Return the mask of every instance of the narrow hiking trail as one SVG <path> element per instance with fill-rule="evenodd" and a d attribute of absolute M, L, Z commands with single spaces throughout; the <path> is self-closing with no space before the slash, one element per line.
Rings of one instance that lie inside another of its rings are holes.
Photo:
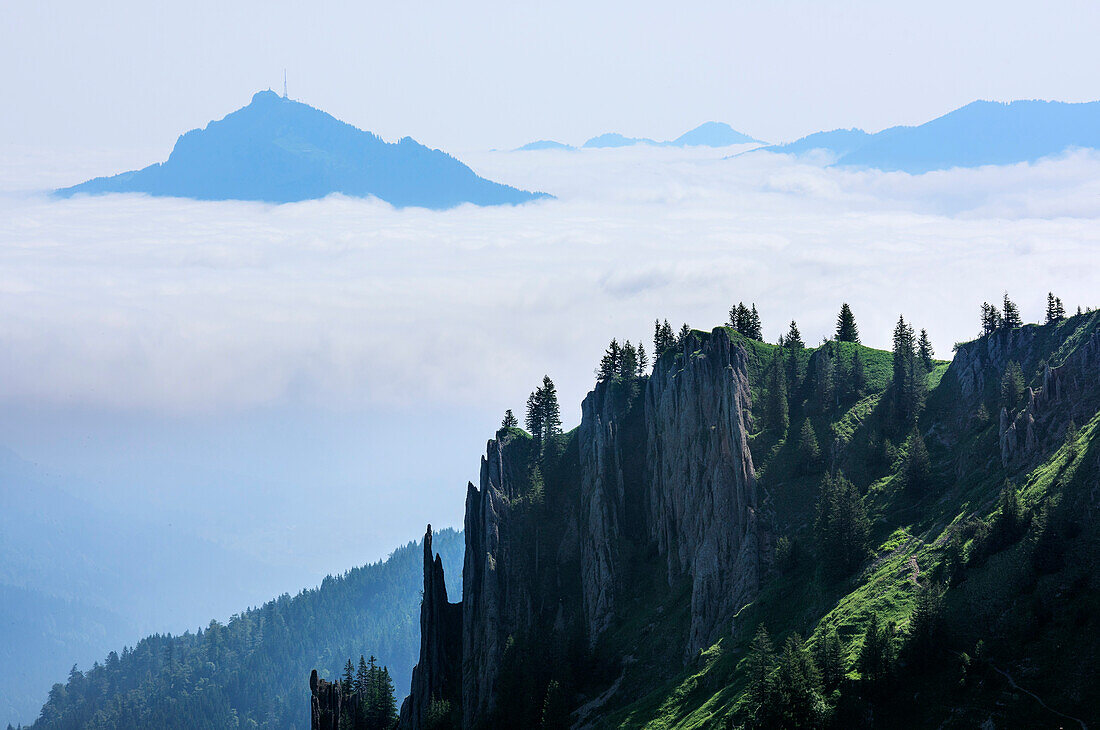
<path fill-rule="evenodd" d="M 1058 711 L 1049 706 L 1036 694 L 1025 689 L 1018 685 L 1009 673 L 994 666 L 993 669 L 1006 678 L 1011 687 L 1031 697 L 1045 709 L 1050 712 L 1059 716 L 1078 723 L 1083 730 L 1088 730 L 1088 726 L 1083 720 Z"/>

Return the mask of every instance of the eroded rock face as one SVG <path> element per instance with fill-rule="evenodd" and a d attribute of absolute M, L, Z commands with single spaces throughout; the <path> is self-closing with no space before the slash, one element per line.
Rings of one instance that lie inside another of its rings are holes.
<path fill-rule="evenodd" d="M 505 434 L 500 439 L 489 441 L 481 466 L 480 488 L 468 484 L 464 527 L 466 544 L 463 574 L 463 613 L 462 702 L 464 725 L 471 728 L 477 719 L 489 716 L 495 707 L 494 687 L 509 637 L 525 632 L 531 628 L 532 614 L 528 576 L 517 545 L 525 539 L 508 520 L 512 510 L 510 501 L 521 497 L 527 481 L 528 455 L 521 444 Z"/>
<path fill-rule="evenodd" d="M 1037 373 L 1038 386 L 1027 388 L 1022 404 L 1011 411 L 1000 406 L 998 421 L 998 440 L 1002 465 L 1006 467 L 1024 467 L 1043 457 L 1060 444 L 1071 419 L 1085 420 L 1097 410 L 1096 386 L 1100 381 L 1100 336 L 1090 318 L 1079 323 L 1081 339 L 1064 361 L 1054 364 L 1038 362 L 1039 340 L 1045 328 L 1028 326 L 1015 330 L 998 332 L 960 347 L 948 371 L 957 379 L 960 395 L 967 406 L 960 413 L 974 413 L 994 385 L 998 384 L 1009 362 L 1014 360 L 1024 366 L 1025 378 L 1029 372 Z M 1072 322 L 1061 326 L 1074 326 Z"/>
<path fill-rule="evenodd" d="M 732 615 L 755 596 L 759 581 L 763 528 L 748 438 L 750 400 L 746 353 L 722 331 L 688 337 L 681 354 L 661 357 L 650 380 L 598 384 L 582 405 L 582 419 L 576 437 L 575 482 L 555 487 L 566 490 L 546 497 L 554 507 L 537 518 L 552 523 L 556 544 L 543 546 L 536 532 L 542 522 L 525 520 L 523 506 L 536 456 L 530 441 L 503 430 L 488 446 L 478 486 L 467 485 L 461 643 L 461 702 L 464 727 L 474 727 L 492 717 L 497 704 L 496 688 L 509 640 L 537 635 L 558 643 L 571 625 L 581 626 L 590 647 L 617 621 L 616 607 L 631 556 L 654 550 L 665 559 L 669 586 L 687 576 L 692 584 L 691 626 L 682 654 L 687 659 L 729 630 Z M 411 705 L 424 706 L 431 682 L 417 680 L 438 673 L 415 674 L 407 727 L 417 727 Z M 421 662 L 439 663 L 440 655 L 422 647 Z M 438 631 L 423 642 L 444 640 Z"/>
<path fill-rule="evenodd" d="M 401 704 L 400 727 L 406 730 L 414 730 L 424 727 L 431 700 L 441 700 L 455 703 L 460 702 L 462 654 L 462 604 L 448 602 L 442 559 L 433 553 L 431 525 L 428 525 L 423 541 L 424 557 L 424 584 L 420 623 L 421 629 L 421 646 L 418 664 L 413 669 L 410 696 Z"/>
<path fill-rule="evenodd" d="M 691 655 L 710 644 L 725 629 L 733 613 L 753 598 L 759 585 L 762 532 L 755 476 L 748 444 L 751 397 L 748 381 L 746 352 L 721 333 L 702 338 L 690 337 L 679 362 L 661 360 L 649 382 L 645 395 L 649 481 L 650 534 L 667 560 L 670 581 L 686 573 L 692 580 L 691 625 L 685 655 Z"/>
<path fill-rule="evenodd" d="M 583 607 L 589 646 L 593 645 L 612 621 L 619 577 L 621 528 L 624 517 L 624 480 L 619 437 L 620 424 L 612 384 L 600 383 L 582 402 L 582 418 L 579 433 L 579 447 L 581 474 L 580 537 Z"/>

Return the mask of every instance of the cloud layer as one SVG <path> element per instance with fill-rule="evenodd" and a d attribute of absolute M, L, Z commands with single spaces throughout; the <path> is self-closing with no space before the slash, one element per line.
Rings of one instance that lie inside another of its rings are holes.
<path fill-rule="evenodd" d="M 1049 288 L 1074 306 L 1096 291 L 1100 225 L 1100 156 L 1083 152 L 1031 165 L 918 175 L 832 170 L 765 153 L 720 160 L 714 151 L 631 149 L 587 152 L 488 153 L 469 159 L 481 173 L 516 185 L 552 191 L 559 200 L 512 208 L 465 208 L 444 212 L 393 209 L 376 202 L 342 198 L 282 206 L 112 196 L 64 201 L 13 193 L 0 198 L 0 399 L 170 412 L 208 412 L 290 402 L 337 408 L 445 403 L 469 406 L 508 397 L 515 407 L 544 370 L 560 380 L 568 415 L 591 382 L 591 369 L 610 336 L 648 339 L 654 316 L 708 328 L 721 322 L 731 302 L 756 301 L 772 339 L 794 318 L 811 341 L 827 335 L 841 300 L 852 304 L 868 344 L 884 346 L 898 312 L 929 329 L 941 355 L 975 331 L 977 305 L 1008 290 L 1034 319 Z"/>

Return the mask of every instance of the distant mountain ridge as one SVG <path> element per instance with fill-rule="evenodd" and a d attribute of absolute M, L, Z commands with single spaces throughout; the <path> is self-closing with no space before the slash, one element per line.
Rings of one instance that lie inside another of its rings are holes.
<path fill-rule="evenodd" d="M 896 126 L 874 134 L 852 129 L 816 133 L 787 144 L 764 147 L 763 151 L 800 155 L 816 150 L 827 152 L 835 165 L 872 168 L 917 174 L 944 169 L 1031 162 L 1076 148 L 1100 149 L 1100 102 L 1072 103 L 1049 101 L 1018 101 L 1008 102 L 976 101 L 918 126 Z"/>
<path fill-rule="evenodd" d="M 484 179 L 460 161 L 442 151 L 428 148 L 407 136 L 395 144 L 340 121 L 325 112 L 266 90 L 256 93 L 247 106 L 180 137 L 167 161 L 134 171 L 94 179 L 56 191 L 57 196 L 132 192 L 207 200 L 246 200 L 282 203 L 321 198 L 334 193 L 358 197 L 373 196 L 399 207 L 449 208 L 465 203 L 480 205 L 516 204 L 551 196 L 521 190 Z"/>
<path fill-rule="evenodd" d="M 192 615 L 221 615 L 237 605 L 218 595 L 217 587 L 233 584 L 240 595 L 270 596 L 269 586 L 278 584 L 277 569 L 245 554 L 208 541 L 153 515 L 147 520 L 130 519 L 93 504 L 60 487 L 61 478 L 50 476 L 49 469 L 27 461 L 0 445 L 0 727 L 35 716 L 52 684 L 62 679 L 74 662 L 84 666 L 104 657 L 108 651 L 155 629 L 181 626 Z"/>
<path fill-rule="evenodd" d="M 704 123 L 674 139 L 661 142 L 648 138 L 627 137 L 618 133 L 605 133 L 588 139 L 580 148 L 552 140 L 539 140 L 524 145 L 512 151 L 533 151 L 551 149 L 573 150 L 580 149 L 601 149 L 645 145 L 671 147 L 687 147 L 692 146 L 721 147 L 739 144 L 763 142 L 737 131 L 725 123 L 711 121 Z"/>

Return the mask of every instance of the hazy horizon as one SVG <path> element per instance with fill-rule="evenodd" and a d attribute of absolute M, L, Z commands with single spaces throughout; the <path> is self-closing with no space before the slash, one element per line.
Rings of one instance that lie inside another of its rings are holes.
<path fill-rule="evenodd" d="M 169 147 L 178 135 L 243 105 L 256 90 L 281 89 L 286 68 L 290 95 L 391 140 L 408 135 L 429 146 L 455 151 L 514 147 L 543 137 L 573 143 L 604 132 L 670 139 L 706 120 L 722 121 L 751 136 L 771 142 L 789 141 L 815 131 L 856 126 L 872 132 L 896 124 L 918 124 L 972 101 L 1041 98 L 1075 101 L 1096 100 L 1093 45 L 1100 23 L 1088 2 L 1060 1 L 1037 13 L 1029 3 L 933 3 L 916 7 L 863 1 L 827 7 L 805 0 L 753 7 L 708 2 L 689 6 L 566 3 L 535 8 L 491 1 L 463 7 L 335 4 L 309 14 L 292 3 L 149 5 L 128 1 L 97 9 L 79 4 L 10 4 L 0 11 L 5 28 L 19 28 L 0 49 L 6 76 L 5 101 L 20 112 L 0 119 L 0 138 L 11 144 L 69 149 Z"/>

